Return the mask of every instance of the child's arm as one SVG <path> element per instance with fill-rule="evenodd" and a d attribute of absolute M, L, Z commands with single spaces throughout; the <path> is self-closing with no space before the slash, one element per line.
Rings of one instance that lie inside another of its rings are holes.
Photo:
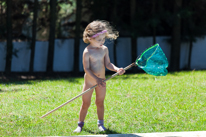
<path fill-rule="evenodd" d="M 105 51 L 106 52 L 105 57 L 105 64 L 106 68 L 112 71 L 118 72 L 120 76 L 121 75 L 125 73 L 125 70 L 123 68 L 119 68 L 117 67 L 112 63 L 110 61 L 108 48 L 106 48 Z"/>
<path fill-rule="evenodd" d="M 105 87 L 106 83 L 105 84 L 104 79 L 99 78 L 95 75 L 93 73 L 90 69 L 89 54 L 87 50 L 86 49 L 83 53 L 83 65 L 85 73 L 90 76 L 95 80 L 96 80 L 97 84 L 102 87 Z"/>

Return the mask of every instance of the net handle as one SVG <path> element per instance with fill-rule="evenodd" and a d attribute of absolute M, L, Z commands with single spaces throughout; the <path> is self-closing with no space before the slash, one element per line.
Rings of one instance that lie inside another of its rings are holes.
<path fill-rule="evenodd" d="M 62 107 L 71 102 L 79 97 L 83 95 L 89 91 L 95 88 L 96 86 L 97 88 L 97 84 L 92 87 L 83 92 L 75 97 L 69 100 L 56 108 L 48 112 L 42 116 L 40 117 L 43 118 L 57 110 Z M 124 68 L 125 71 L 134 66 L 136 66 L 135 62 L 131 64 Z M 105 82 L 118 75 L 119 73 L 118 72 L 114 74 L 108 78 L 103 81 Z"/>

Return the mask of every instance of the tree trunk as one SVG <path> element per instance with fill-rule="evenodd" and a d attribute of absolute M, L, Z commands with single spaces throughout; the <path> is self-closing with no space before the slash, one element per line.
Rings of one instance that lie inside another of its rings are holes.
<path fill-rule="evenodd" d="M 80 39 L 80 30 L 81 16 L 81 12 L 82 6 L 81 8 L 82 0 L 77 0 L 76 11 L 76 24 L 75 28 L 76 26 L 75 35 L 75 43 L 74 47 L 75 45 L 74 50 L 75 48 L 74 53 L 74 67 L 73 72 L 74 70 L 74 75 L 75 75 L 77 76 L 79 72 L 79 55 Z"/>
<path fill-rule="evenodd" d="M 7 9 L 6 14 L 7 14 L 6 18 L 7 22 L 6 25 L 7 23 L 6 27 L 7 25 L 7 46 L 6 61 L 6 65 L 5 69 L 6 73 L 7 73 L 11 72 L 11 68 L 12 54 L 13 47 L 12 40 L 12 15 L 11 17 L 12 11 L 12 0 L 7 0 Z"/>
<path fill-rule="evenodd" d="M 191 57 L 193 44 L 192 38 L 190 38 L 189 45 L 189 51 L 188 64 L 187 69 L 190 70 L 191 68 L 191 59 L 192 55 Z"/>
<path fill-rule="evenodd" d="M 30 72 L 33 72 L 34 56 L 35 52 L 36 35 L 36 31 L 37 21 L 37 13 L 38 9 L 37 11 L 38 7 L 38 0 L 35 0 L 34 3 L 34 7 L 33 12 L 34 12 L 33 16 L 33 20 L 32 33 L 32 38 L 31 47 L 31 51 L 30 66 Z"/>
<path fill-rule="evenodd" d="M 114 23 L 115 25 L 117 22 L 117 16 L 118 18 L 117 14 L 117 10 L 118 0 L 114 0 L 114 6 L 111 10 L 112 14 L 111 14 L 110 18 Z M 116 66 L 117 64 L 117 51 L 116 53 L 117 40 L 115 40 L 114 43 L 113 50 L 114 62 L 111 63 L 114 63 Z"/>
<path fill-rule="evenodd" d="M 132 52 L 131 50 L 132 56 L 132 62 L 136 60 L 137 56 L 137 37 L 135 33 L 135 30 L 132 28 L 136 27 L 134 25 L 135 18 L 136 8 L 136 0 L 131 0 L 130 3 L 130 7 L 131 7 L 130 9 L 131 19 L 130 21 L 133 33 L 132 31 L 131 35 L 132 33 L 131 38 L 131 42 L 132 46 L 131 44 L 132 48 L 131 46 Z M 136 68 L 132 68 L 132 71 L 135 72 L 138 70 Z"/>
<path fill-rule="evenodd" d="M 49 47 L 48 52 L 47 67 L 47 72 L 53 72 L 53 67 L 54 47 L 55 37 L 55 33 L 56 17 L 56 6 L 57 0 L 50 0 L 50 25 L 49 40 Z"/>
<path fill-rule="evenodd" d="M 171 55 L 170 63 L 171 65 L 171 71 L 178 71 L 179 69 L 180 57 L 180 53 L 181 37 L 181 18 L 179 14 L 179 10 L 181 9 L 182 4 L 182 0 L 175 0 L 174 3 L 174 16 L 175 16 L 174 18 L 172 34 L 172 38 Z"/>
<path fill-rule="evenodd" d="M 156 26 L 156 22 L 154 22 L 155 24 L 152 24 L 152 28 L 153 40 L 153 44 L 156 44 Z M 153 20 L 155 20 L 155 16 L 156 10 L 155 11 L 156 7 L 156 0 L 153 0 L 152 3 L 152 14 L 151 12 Z"/>

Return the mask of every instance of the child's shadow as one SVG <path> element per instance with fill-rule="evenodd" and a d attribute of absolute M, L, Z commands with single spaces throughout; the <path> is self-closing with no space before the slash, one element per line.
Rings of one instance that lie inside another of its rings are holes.
<path fill-rule="evenodd" d="M 120 133 L 115 131 L 108 128 L 106 131 L 102 131 L 96 132 L 90 130 L 86 128 L 83 129 L 83 130 L 89 133 L 94 134 L 122 134 Z"/>

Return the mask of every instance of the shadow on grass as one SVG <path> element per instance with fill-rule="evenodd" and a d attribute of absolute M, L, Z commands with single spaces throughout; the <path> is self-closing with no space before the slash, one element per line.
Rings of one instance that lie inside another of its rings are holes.
<path fill-rule="evenodd" d="M 86 128 L 83 129 L 83 130 L 89 133 L 94 134 L 122 134 L 120 133 L 115 131 L 108 128 L 106 131 L 102 132 L 101 131 L 97 132 L 92 131 Z"/>
<path fill-rule="evenodd" d="M 112 134 L 120 134 L 117 136 L 122 137 L 126 137 L 124 136 L 133 137 L 143 137 L 138 135 L 132 134 L 123 134 L 116 131 L 112 130 L 108 128 L 107 130 L 103 132 L 99 131 L 100 132 L 94 132 L 86 128 L 83 129 L 83 130 L 89 133 L 94 134 L 103 134 L 108 136 L 106 137 L 110 137 L 109 133 L 110 134 L 111 134 L 111 137 L 114 136 Z"/>
<path fill-rule="evenodd" d="M 74 77 L 68 78 L 48 78 L 50 77 L 44 78 L 37 78 L 31 79 L 26 77 L 24 78 L 0 78 L 0 84 L 10 85 L 11 84 L 18 85 L 29 84 L 33 84 L 44 81 L 56 81 L 60 80 L 61 82 L 61 80 L 70 82 L 71 83 L 79 83 L 79 82 L 78 78 L 72 78 Z"/>
<path fill-rule="evenodd" d="M 22 90 L 20 89 L 11 89 L 7 90 L 5 89 L 0 89 L 0 93 L 3 92 L 1 93 L 6 92 L 17 92 Z"/>
<path fill-rule="evenodd" d="M 135 75 L 131 76 L 133 75 L 127 75 L 117 76 L 111 79 L 124 79 L 124 80 L 128 79 L 132 79 L 139 80 L 137 79 L 142 80 L 154 79 L 155 77 L 156 76 L 151 76 L 147 74 L 148 75 L 143 76 L 139 76 Z M 110 77 L 108 74 L 107 78 Z"/>
<path fill-rule="evenodd" d="M 11 88 L 13 89 L 7 89 L 7 87 L 11 87 L 15 85 L 30 85 L 37 84 L 41 82 L 48 81 L 65 81 L 69 83 L 74 83 L 78 84 L 80 83 L 79 79 L 75 77 L 73 78 L 74 77 L 68 78 L 52 78 L 54 77 L 48 78 L 44 78 L 38 79 L 40 78 L 33 79 L 27 78 L 21 79 L 23 78 L 6 78 L 0 77 L 0 85 L 2 85 L 2 87 L 0 89 L 0 93 L 12 93 L 22 91 L 22 88 L 16 87 Z"/>

